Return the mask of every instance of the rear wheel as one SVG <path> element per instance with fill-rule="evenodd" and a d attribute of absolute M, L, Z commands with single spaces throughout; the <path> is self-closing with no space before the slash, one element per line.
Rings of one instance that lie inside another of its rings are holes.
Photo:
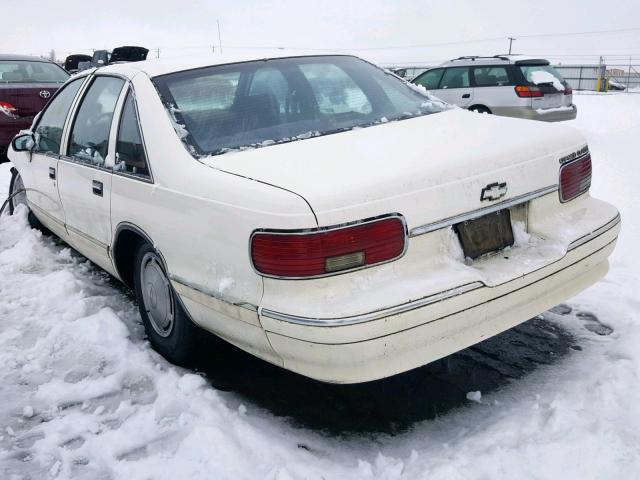
<path fill-rule="evenodd" d="M 168 278 L 161 258 L 154 248 L 147 243 L 143 243 L 138 249 L 135 259 L 134 284 L 140 312 L 147 336 L 154 349 L 169 361 L 175 364 L 183 366 L 191 366 L 196 358 L 203 332 L 192 322 L 183 308 Z"/>
<path fill-rule="evenodd" d="M 43 231 L 47 231 L 45 228 L 28 207 L 25 188 L 21 175 L 14 167 L 11 170 L 12 175 L 9 187 L 9 194 L 10 198 L 8 207 L 10 215 L 13 215 L 15 211 L 20 205 L 24 205 L 28 210 L 28 220 L 31 227 Z"/>
<path fill-rule="evenodd" d="M 469 110 L 477 113 L 486 114 L 491 114 L 492 112 L 486 107 L 480 105 L 476 105 L 471 107 L 470 106 Z"/>

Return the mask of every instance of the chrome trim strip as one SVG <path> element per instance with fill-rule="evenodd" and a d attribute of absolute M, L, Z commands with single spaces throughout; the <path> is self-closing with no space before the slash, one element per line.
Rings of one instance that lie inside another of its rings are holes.
<path fill-rule="evenodd" d="M 558 185 L 553 185 L 525 194 L 521 195 L 499 203 L 470 212 L 458 215 L 443 220 L 412 228 L 408 237 L 414 237 L 454 225 L 455 224 L 475 219 L 488 214 L 493 213 L 506 208 L 510 208 L 540 197 L 554 192 L 558 190 Z"/>
<path fill-rule="evenodd" d="M 621 222 L 621 217 L 619 213 L 613 219 L 600 227 L 574 241 L 570 243 L 567 249 L 567 252 L 577 248 L 586 243 L 590 241 L 594 238 L 600 235 L 613 228 Z"/>
<path fill-rule="evenodd" d="M 66 227 L 68 231 L 73 233 L 79 236 L 105 250 L 109 249 L 108 245 L 100 241 L 80 230 L 66 223 Z"/>
<path fill-rule="evenodd" d="M 62 221 L 54 217 L 47 212 L 39 206 L 33 202 L 29 202 L 27 198 L 29 207 L 35 209 L 36 211 L 44 216 L 56 224 L 63 229 L 65 229 L 65 223 Z M 26 189 L 29 190 L 34 190 L 35 192 L 35 189 Z"/>
<path fill-rule="evenodd" d="M 176 275 L 170 274 L 169 277 L 171 281 L 189 289 L 196 291 L 207 296 L 223 302 L 232 306 L 243 308 L 257 313 L 258 307 L 248 302 L 233 300 L 209 289 L 203 286 L 195 285 Z"/>
<path fill-rule="evenodd" d="M 354 316 L 337 318 L 316 318 L 304 317 L 278 312 L 263 308 L 260 311 L 260 315 L 277 320 L 297 324 L 311 326 L 321 326 L 325 327 L 349 325 L 366 322 L 404 313 L 413 310 L 451 298 L 477 289 L 484 286 L 480 281 L 464 285 L 448 290 L 417 300 L 398 305 L 388 308 Z"/>

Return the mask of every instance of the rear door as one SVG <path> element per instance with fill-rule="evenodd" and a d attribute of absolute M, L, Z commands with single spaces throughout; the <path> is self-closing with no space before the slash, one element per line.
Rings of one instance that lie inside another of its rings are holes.
<path fill-rule="evenodd" d="M 439 89 L 434 94 L 448 103 L 454 104 L 464 108 L 470 106 L 473 99 L 473 91 L 470 80 L 470 67 L 451 67 L 445 69 L 441 80 L 439 84 Z"/>
<path fill-rule="evenodd" d="M 71 241 L 79 250 L 96 263 L 107 270 L 111 270 L 109 251 L 111 239 L 110 202 L 114 146 L 110 144 L 111 134 L 115 127 L 112 120 L 118 104 L 122 101 L 121 96 L 125 82 L 122 78 L 102 75 L 93 78 L 78 107 L 69 132 L 69 136 L 65 151 L 59 162 L 59 186 L 60 198 L 65 211 L 67 232 Z"/>
<path fill-rule="evenodd" d="M 47 107 L 40 118 L 34 130 L 35 144 L 29 166 L 22 174 L 27 189 L 27 197 L 30 205 L 42 223 L 55 233 L 61 236 L 66 236 L 64 225 L 65 217 L 58 191 L 58 163 L 64 128 L 72 106 L 78 92 L 87 77 L 72 81 L 64 86 Z"/>
<path fill-rule="evenodd" d="M 473 67 L 471 69 L 474 87 L 473 103 L 477 105 L 482 105 L 491 109 L 497 107 L 508 107 L 512 106 L 516 97 L 514 90 L 511 86 L 515 85 L 514 81 L 510 78 L 508 65 L 486 65 Z"/>

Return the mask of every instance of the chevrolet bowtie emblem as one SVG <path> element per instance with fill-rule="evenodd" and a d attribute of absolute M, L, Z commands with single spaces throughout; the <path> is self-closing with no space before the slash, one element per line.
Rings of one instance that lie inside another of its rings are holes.
<path fill-rule="evenodd" d="M 507 194 L 507 182 L 500 183 L 496 182 L 488 185 L 482 189 L 481 194 L 481 201 L 494 201 L 499 199 L 503 197 Z"/>

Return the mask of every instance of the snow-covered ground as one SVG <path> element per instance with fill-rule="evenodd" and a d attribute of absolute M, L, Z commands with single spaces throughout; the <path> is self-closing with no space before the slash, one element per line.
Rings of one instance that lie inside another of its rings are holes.
<path fill-rule="evenodd" d="M 371 385 L 334 387 L 313 382 L 252 360 L 234 350 L 214 356 L 203 376 L 171 366 L 153 352 L 145 341 L 133 299 L 123 288 L 61 243 L 28 228 L 24 214 L 0 218 L 0 479 L 54 478 L 101 479 L 398 479 L 625 479 L 640 478 L 640 259 L 636 250 L 640 244 L 640 167 L 640 95 L 575 95 L 580 114 L 572 124 L 587 136 L 595 165 L 592 193 L 619 206 L 625 223 L 608 275 L 603 281 L 552 312 L 442 363 Z M 0 197 L 5 197 L 9 180 L 8 165 L 0 166 Z"/>

